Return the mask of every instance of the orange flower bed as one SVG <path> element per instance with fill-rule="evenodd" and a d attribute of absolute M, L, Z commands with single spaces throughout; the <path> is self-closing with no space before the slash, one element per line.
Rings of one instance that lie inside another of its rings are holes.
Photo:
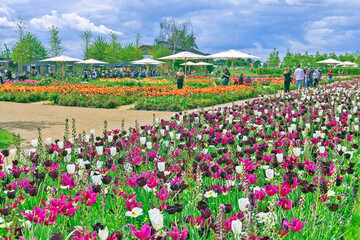
<path fill-rule="evenodd" d="M 230 86 L 219 86 L 211 87 L 199 88 L 189 87 L 187 86 L 182 89 L 172 89 L 160 91 L 144 91 L 139 94 L 139 96 L 154 96 L 152 97 L 161 96 L 187 96 L 191 94 L 195 95 L 214 94 L 218 95 L 220 94 L 239 91 L 244 90 L 253 90 L 255 89 L 249 86 L 239 85 L 232 85 Z"/>

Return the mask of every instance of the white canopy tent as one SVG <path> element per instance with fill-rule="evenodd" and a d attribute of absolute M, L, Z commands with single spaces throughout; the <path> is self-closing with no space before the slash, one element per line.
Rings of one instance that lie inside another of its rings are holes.
<path fill-rule="evenodd" d="M 359 66 L 355 63 L 348 61 L 344 61 L 346 62 L 341 62 L 343 63 L 339 64 L 340 65 L 345 68 L 346 68 L 346 74 L 348 74 L 348 68 L 351 67 L 357 67 Z"/>
<path fill-rule="evenodd" d="M 137 65 L 146 65 L 146 74 L 148 77 L 148 73 L 149 65 L 159 65 L 164 63 L 165 62 L 158 61 L 153 59 L 147 58 L 139 60 L 135 61 L 133 61 L 130 63 Z"/>
<path fill-rule="evenodd" d="M 186 82 L 186 69 L 187 63 L 189 60 L 198 59 L 203 59 L 207 57 L 202 55 L 201 55 L 186 51 L 184 51 L 176 54 L 160 58 L 158 59 L 167 60 L 180 60 L 184 61 L 185 68 L 185 72 L 184 83 Z"/>
<path fill-rule="evenodd" d="M 49 62 L 58 62 L 62 64 L 62 75 L 64 75 L 64 63 L 69 62 L 78 62 L 82 61 L 82 60 L 75 58 L 70 57 L 63 55 L 55 57 L 42 60 L 40 61 Z"/>
<path fill-rule="evenodd" d="M 343 63 L 339 61 L 331 58 L 324 60 L 316 62 L 316 63 L 321 64 L 326 64 L 330 65 L 330 69 L 331 71 L 331 66 L 334 64 L 339 64 Z"/>
<path fill-rule="evenodd" d="M 93 59 L 88 59 L 86 60 L 77 62 L 77 63 L 82 64 L 89 64 L 91 67 L 91 71 L 92 69 L 93 64 L 107 64 L 107 62 L 105 62 Z"/>
<path fill-rule="evenodd" d="M 231 61 L 232 71 L 232 76 L 233 74 L 233 69 L 234 71 L 233 65 L 234 61 L 238 59 L 259 59 L 260 57 L 255 56 L 248 54 L 242 52 L 237 50 L 232 49 L 230 50 L 206 56 L 206 58 L 215 59 L 227 59 Z"/>

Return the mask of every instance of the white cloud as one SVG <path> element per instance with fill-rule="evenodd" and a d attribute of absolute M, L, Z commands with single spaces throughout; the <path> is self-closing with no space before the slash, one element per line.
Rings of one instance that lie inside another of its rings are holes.
<path fill-rule="evenodd" d="M 68 28 L 76 30 L 83 31 L 88 29 L 95 33 L 103 34 L 107 34 L 111 32 L 117 33 L 118 35 L 122 35 L 122 33 L 118 31 L 113 30 L 101 24 L 100 25 L 96 25 L 88 19 L 84 17 L 80 16 L 75 13 L 71 13 L 59 14 L 53 10 L 50 15 L 47 14 L 39 18 L 33 18 L 29 21 L 32 26 L 40 30 L 47 31 L 49 27 L 53 25 L 62 28 Z"/>
<path fill-rule="evenodd" d="M 11 4 L 13 5 L 18 4 L 22 4 L 29 3 L 29 0 L 2 0 L 3 5 L 4 4 L 11 5 Z"/>
<path fill-rule="evenodd" d="M 16 24 L 12 21 L 11 21 L 6 17 L 0 17 L 0 27 L 15 27 Z"/>
<path fill-rule="evenodd" d="M 278 0 L 258 0 L 260 4 L 276 4 L 281 2 Z"/>
<path fill-rule="evenodd" d="M 10 17 L 10 16 L 15 14 L 16 12 L 12 9 L 8 7 L 4 4 L 1 4 L 0 7 L 0 17 L 1 15 L 4 16 L 4 15 L 9 17 Z"/>

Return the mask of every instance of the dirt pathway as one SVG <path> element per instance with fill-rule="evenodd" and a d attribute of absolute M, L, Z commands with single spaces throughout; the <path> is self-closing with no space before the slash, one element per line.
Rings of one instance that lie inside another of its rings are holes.
<path fill-rule="evenodd" d="M 136 119 L 140 126 L 153 123 L 153 116 L 160 119 L 169 119 L 174 112 L 144 111 L 128 110 L 133 105 L 121 106 L 116 109 L 101 109 L 91 108 L 69 107 L 53 105 L 46 105 L 46 102 L 26 103 L 0 102 L 0 128 L 19 134 L 27 142 L 24 144 L 29 144 L 30 140 L 38 138 L 38 128 L 41 128 L 43 140 L 50 137 L 54 140 L 63 138 L 65 126 L 65 120 L 69 119 L 70 133 L 71 131 L 71 121 L 73 117 L 76 121 L 77 132 L 81 134 L 84 130 L 87 134 L 94 128 L 97 135 L 101 134 L 104 128 L 104 122 L 106 119 L 108 126 L 108 130 L 121 129 L 122 118 L 124 119 L 125 129 L 135 126 Z M 233 106 L 232 102 L 215 106 L 213 108 L 229 106 Z M 251 100 L 251 99 L 233 102 L 239 105 Z M 213 107 L 209 107 L 205 109 L 210 109 Z"/>

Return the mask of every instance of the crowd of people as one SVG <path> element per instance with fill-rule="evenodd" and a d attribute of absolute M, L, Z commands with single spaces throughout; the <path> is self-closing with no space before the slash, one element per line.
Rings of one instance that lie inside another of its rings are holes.
<path fill-rule="evenodd" d="M 298 91 L 299 89 L 303 88 L 317 87 L 318 86 L 321 80 L 323 74 L 323 70 L 322 68 L 318 69 L 312 69 L 310 68 L 306 69 L 302 69 L 300 65 L 299 63 L 298 66 L 294 73 L 294 77 L 296 81 Z M 285 80 L 289 77 L 286 75 L 288 75 L 292 76 L 291 71 L 287 69 L 284 73 L 285 81 L 285 92 L 289 92 L 289 87 L 290 83 Z M 330 84 L 332 83 L 333 71 L 330 69 L 327 74 L 328 76 L 328 83 Z M 289 73 L 286 74 L 287 70 Z"/>

